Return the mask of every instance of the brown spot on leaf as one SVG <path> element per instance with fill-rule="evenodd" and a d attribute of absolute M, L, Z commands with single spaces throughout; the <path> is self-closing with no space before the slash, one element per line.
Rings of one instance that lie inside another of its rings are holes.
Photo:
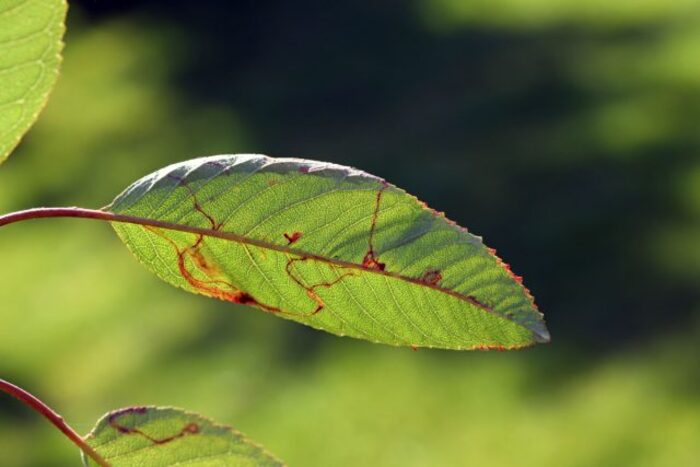
<path fill-rule="evenodd" d="M 442 275 L 439 269 L 428 269 L 422 275 L 419 280 L 426 284 L 433 285 L 437 285 L 442 278 Z"/>
<path fill-rule="evenodd" d="M 386 266 L 385 263 L 380 262 L 376 257 L 374 251 L 370 249 L 367 253 L 363 259 L 362 266 L 367 269 L 372 269 L 384 271 Z"/>
<path fill-rule="evenodd" d="M 290 244 L 294 243 L 299 240 L 302 236 L 302 232 L 296 231 L 291 234 L 285 233 L 284 232 L 284 236 L 288 242 L 288 244 Z"/>

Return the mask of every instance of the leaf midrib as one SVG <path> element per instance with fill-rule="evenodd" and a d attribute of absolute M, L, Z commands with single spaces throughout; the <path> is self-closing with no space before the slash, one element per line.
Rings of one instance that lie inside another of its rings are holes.
<path fill-rule="evenodd" d="M 303 250 L 281 245 L 235 233 L 192 226 L 165 221 L 115 213 L 108 211 L 99 211 L 111 216 L 111 219 L 104 219 L 114 222 L 134 224 L 190 233 L 232 241 L 265 249 L 307 258 L 324 263 L 344 268 L 348 268 L 376 274 L 397 279 L 444 293 L 469 303 L 486 312 L 494 314 L 522 326 L 522 324 L 467 295 L 437 285 L 424 282 L 419 279 L 390 271 L 363 267 L 362 264 L 324 256 Z"/>
<path fill-rule="evenodd" d="M 286 246 L 280 245 L 234 233 L 193 226 L 130 215 L 116 213 L 102 209 L 97 210 L 75 207 L 66 207 L 62 208 L 39 208 L 16 212 L 0 217 L 0 226 L 24 220 L 54 217 L 69 217 L 90 219 L 152 227 L 195 234 L 232 241 L 265 249 L 307 258 L 327 264 L 362 271 L 396 279 L 443 293 L 468 303 L 485 312 L 514 323 L 532 333 L 536 332 L 509 316 L 499 312 L 472 297 L 438 285 L 424 282 L 419 279 L 407 276 L 391 271 L 367 268 L 360 264 L 335 258 L 331 258 Z"/>

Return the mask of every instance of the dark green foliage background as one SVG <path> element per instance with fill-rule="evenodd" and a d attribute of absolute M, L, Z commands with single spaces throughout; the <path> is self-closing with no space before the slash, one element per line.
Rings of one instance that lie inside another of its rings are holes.
<path fill-rule="evenodd" d="M 554 341 L 549 345 L 518 353 L 412 352 L 327 336 L 272 317 L 185 294 L 155 280 L 133 260 L 106 226 L 78 221 L 46 221 L 4 228 L 0 234 L 1 279 L 0 373 L 45 397 L 84 433 L 104 411 L 129 404 L 175 404 L 231 423 L 293 465 L 689 465 L 700 453 L 694 442 L 700 435 L 699 311 L 700 307 L 700 101 L 700 9 L 691 2 L 642 1 L 629 8 L 605 1 L 577 7 L 558 0 L 473 2 L 444 0 L 324 2 L 247 2 L 136 1 L 72 2 L 63 72 L 46 112 L 15 154 L 0 170 L 0 211 L 42 205 L 102 206 L 131 181 L 168 163 L 202 155 L 241 152 L 320 159 L 356 166 L 401 186 L 484 238 L 524 278 L 545 314 Z M 0 465 L 61 466 L 78 459 L 70 445 L 26 410 L 4 397 L 0 402 Z"/>

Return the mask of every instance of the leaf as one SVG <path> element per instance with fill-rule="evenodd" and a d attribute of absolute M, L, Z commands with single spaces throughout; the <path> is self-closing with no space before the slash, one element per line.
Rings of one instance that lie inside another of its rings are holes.
<path fill-rule="evenodd" d="M 258 155 L 228 155 L 203 158 L 172 165 L 140 179 L 119 195 L 108 209 L 133 223 L 112 223 L 121 238 L 144 265 L 166 282 L 188 291 L 257 308 L 329 332 L 387 344 L 452 349 L 515 348 L 549 340 L 549 334 L 529 292 L 503 262 L 476 237 L 400 189 L 375 176 L 347 167 L 302 159 L 276 159 Z"/>
<path fill-rule="evenodd" d="M 47 100 L 48 96 L 56 81 L 61 58 L 62 40 L 67 4 L 65 0 L 0 0 L 0 164 L 4 161 L 36 119 Z"/>
<path fill-rule="evenodd" d="M 232 428 L 216 424 L 212 421 L 199 415 L 172 408 L 152 407 L 131 407 L 112 412 L 104 416 L 84 439 L 87 443 L 113 467 L 153 467 L 185 464 L 189 466 L 247 466 L 251 467 L 264 466 L 284 466 L 282 462 Z M 83 456 L 85 465 L 96 465 Z"/>

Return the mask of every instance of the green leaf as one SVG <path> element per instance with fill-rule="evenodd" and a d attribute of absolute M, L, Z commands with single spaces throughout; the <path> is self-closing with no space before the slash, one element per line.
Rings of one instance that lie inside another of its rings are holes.
<path fill-rule="evenodd" d="M 170 284 L 195 293 L 257 308 L 328 332 L 394 345 L 454 349 L 515 348 L 549 340 L 549 334 L 529 292 L 502 261 L 476 237 L 402 190 L 377 177 L 349 167 L 300 159 L 276 159 L 258 155 L 227 155 L 197 159 L 166 167 L 132 184 L 106 210 L 132 218 L 133 223 L 112 223 L 121 238 L 148 269 Z"/>
<path fill-rule="evenodd" d="M 267 466 L 284 466 L 282 462 L 232 428 L 216 424 L 212 421 L 199 415 L 172 408 L 148 407 L 131 407 L 112 412 L 104 416 L 84 439 L 107 462 L 114 467 L 153 467 L 185 464 L 189 466 L 244 466 L 248 467 Z M 89 461 L 83 456 L 85 465 L 94 465 L 94 461 Z"/>
<path fill-rule="evenodd" d="M 56 81 L 61 58 L 62 40 L 67 4 L 65 0 L 0 0 L 0 164 L 4 161 L 36 119 L 47 100 L 49 93 Z"/>

